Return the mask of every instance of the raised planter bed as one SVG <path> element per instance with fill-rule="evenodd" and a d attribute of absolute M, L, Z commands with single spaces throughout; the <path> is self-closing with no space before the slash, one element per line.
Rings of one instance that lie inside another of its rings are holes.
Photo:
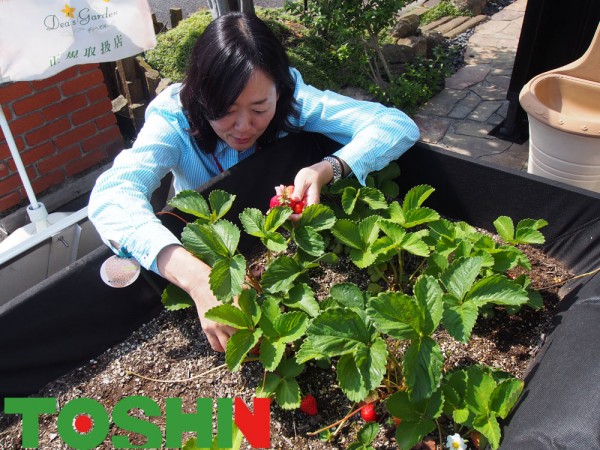
<path fill-rule="evenodd" d="M 105 349 L 122 340 L 161 310 L 160 293 L 166 283 L 154 275 L 145 273 L 131 286 L 121 289 L 108 288 L 100 279 L 99 266 L 111 253 L 102 247 L 0 308 L 0 397 L 33 395 L 46 383 L 99 355 Z M 402 192 L 423 182 L 437 189 L 427 204 L 448 218 L 466 221 L 474 226 L 489 228 L 496 217 L 507 214 L 517 221 L 524 218 L 545 218 L 550 224 L 543 230 L 547 240 L 542 249 L 577 274 L 594 270 L 600 260 L 600 195 L 520 172 L 502 169 L 419 143 L 399 160 L 402 173 L 398 180 Z M 600 373 L 600 356 L 597 350 L 600 334 L 600 275 L 579 278 L 563 288 L 564 294 L 554 328 L 531 366 L 523 395 L 511 417 L 504 425 L 503 449 L 595 448 L 600 440 L 595 412 L 600 404 L 597 383 Z M 269 198 L 275 185 L 290 179 L 310 155 L 301 156 L 292 163 L 275 168 L 269 162 L 290 143 L 282 140 L 277 145 L 246 160 L 201 188 L 206 193 L 218 188 L 238 195 L 230 217 L 235 218 L 240 210 L 248 206 L 264 208 L 265 199 Z M 331 151 L 332 143 L 319 140 L 319 153 L 325 154 Z M 162 215 L 168 227 L 181 228 L 181 222 Z M 307 146 L 317 143 L 309 136 Z"/>

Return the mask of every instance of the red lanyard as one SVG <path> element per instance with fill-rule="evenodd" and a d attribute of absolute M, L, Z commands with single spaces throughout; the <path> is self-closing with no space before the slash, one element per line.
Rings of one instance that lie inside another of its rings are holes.
<path fill-rule="evenodd" d="M 220 172 L 223 173 L 224 171 L 224 170 L 220 163 L 216 157 L 214 153 L 211 153 L 212 156 Z"/>

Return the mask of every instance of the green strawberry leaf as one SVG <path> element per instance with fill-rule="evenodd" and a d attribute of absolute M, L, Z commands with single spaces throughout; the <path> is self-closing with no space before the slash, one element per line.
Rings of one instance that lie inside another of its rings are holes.
<path fill-rule="evenodd" d="M 509 243 L 513 243 L 515 234 L 514 224 L 511 218 L 507 216 L 499 216 L 493 223 L 494 226 L 498 234 L 503 241 Z"/>
<path fill-rule="evenodd" d="M 261 241 L 270 251 L 279 253 L 287 250 L 288 244 L 287 240 L 284 236 L 277 232 L 273 232 L 267 231 L 269 232 L 265 232 L 264 237 L 261 238 Z"/>
<path fill-rule="evenodd" d="M 280 256 L 269 265 L 266 270 L 261 279 L 262 285 L 266 292 L 274 293 L 279 292 L 286 291 L 292 288 L 294 282 L 303 272 L 303 268 L 293 258 L 286 256 Z"/>
<path fill-rule="evenodd" d="M 273 396 L 276 392 L 279 385 L 282 381 L 282 377 L 275 373 L 271 372 L 267 372 L 264 379 L 264 382 L 258 385 L 256 389 L 256 396 L 259 398 L 267 398 Z"/>
<path fill-rule="evenodd" d="M 336 221 L 335 214 L 331 208 L 322 204 L 314 204 L 304 208 L 296 226 L 298 228 L 308 226 L 317 231 L 321 231 L 331 229 Z"/>
<path fill-rule="evenodd" d="M 438 282 L 435 278 L 428 276 L 420 276 L 415 283 L 413 290 L 415 299 L 421 310 L 421 315 L 423 322 L 419 327 L 420 331 L 425 335 L 431 335 L 437 328 L 442 318 L 443 312 L 443 292 Z"/>
<path fill-rule="evenodd" d="M 359 369 L 354 359 L 352 354 L 346 354 L 341 356 L 337 365 L 337 375 L 338 383 L 340 387 L 349 400 L 356 402 L 364 400 L 367 396 L 369 392 L 364 383 Z"/>
<path fill-rule="evenodd" d="M 438 388 L 440 384 L 444 358 L 438 343 L 429 336 L 425 336 L 420 339 L 413 340 L 405 353 L 403 360 L 403 372 L 411 399 L 418 402 L 431 396 Z"/>
<path fill-rule="evenodd" d="M 268 213 L 265 220 L 264 231 L 275 231 L 285 223 L 289 217 L 293 212 L 291 208 L 286 206 L 286 207 L 279 206 L 271 209 Z"/>
<path fill-rule="evenodd" d="M 448 292 L 461 301 L 473 284 L 480 272 L 482 265 L 482 258 L 478 257 L 471 258 L 460 258 L 454 261 L 443 273 L 440 280 Z"/>
<path fill-rule="evenodd" d="M 428 185 L 419 185 L 410 189 L 405 196 L 402 206 L 402 209 L 404 213 L 417 208 L 421 206 L 424 202 L 435 190 L 434 188 Z"/>
<path fill-rule="evenodd" d="M 317 257 L 323 254 L 325 250 L 325 244 L 322 236 L 315 230 L 308 226 L 303 227 L 297 227 L 293 233 L 293 238 L 299 248 L 300 248 L 311 256 Z"/>
<path fill-rule="evenodd" d="M 484 436 L 486 437 L 489 443 L 490 447 L 494 450 L 498 448 L 500 443 L 501 435 L 501 431 L 500 426 L 495 416 L 479 416 L 474 419 L 473 423 L 473 427 L 478 431 Z"/>
<path fill-rule="evenodd" d="M 367 315 L 373 322 L 378 330 L 391 336 L 397 339 L 418 339 L 420 335 L 422 318 L 420 308 L 413 297 L 397 292 L 386 291 L 369 300 L 367 310 Z"/>
<path fill-rule="evenodd" d="M 236 306 L 224 304 L 209 309 L 205 314 L 205 318 L 223 324 L 239 329 L 254 329 L 255 324 L 253 323 L 253 319 L 243 311 Z"/>
<path fill-rule="evenodd" d="M 183 190 L 169 200 L 168 204 L 185 213 L 191 214 L 199 218 L 204 219 L 205 223 L 209 221 L 211 216 L 208 204 L 201 194 L 193 190 Z"/>
<path fill-rule="evenodd" d="M 311 317 L 316 317 L 319 313 L 319 303 L 315 298 L 314 293 L 308 285 L 304 283 L 300 283 L 295 285 L 287 294 L 287 297 L 283 298 L 283 302 L 288 308 L 292 308 L 304 311 L 306 313 Z"/>
<path fill-rule="evenodd" d="M 236 196 L 228 193 L 222 190 L 212 190 L 209 195 L 209 200 L 210 206 L 213 212 L 213 222 L 214 222 L 222 218 L 231 208 Z"/>
<path fill-rule="evenodd" d="M 537 220 L 531 219 L 523 219 L 518 224 L 515 233 L 515 243 L 524 244 L 543 244 L 545 241 L 545 237 L 538 230 L 543 227 L 548 225 L 548 222 L 542 219 Z"/>
<path fill-rule="evenodd" d="M 331 287 L 329 295 L 341 305 L 351 308 L 355 307 L 361 310 L 365 308 L 366 299 L 365 294 L 361 291 L 359 287 L 352 283 L 348 282 L 339 283 Z"/>
<path fill-rule="evenodd" d="M 276 401 L 281 408 L 285 410 L 291 410 L 299 408 L 301 401 L 301 391 L 297 381 L 293 378 L 283 378 L 276 389 Z"/>
<path fill-rule="evenodd" d="M 263 214 L 259 209 L 253 208 L 246 208 L 240 214 L 239 218 L 242 225 L 246 233 L 252 236 L 259 237 L 259 238 L 264 237 L 265 233 L 265 218 Z"/>
<path fill-rule="evenodd" d="M 227 366 L 233 373 L 240 369 L 242 364 L 248 353 L 258 342 L 261 335 L 261 330 L 240 329 L 231 336 L 227 343 L 225 359 Z"/>
<path fill-rule="evenodd" d="M 447 294 L 443 297 L 444 301 L 443 318 L 443 325 L 450 335 L 459 341 L 465 343 L 469 340 L 478 315 L 479 308 L 474 302 L 468 301 L 463 303 L 453 295 Z"/>
<path fill-rule="evenodd" d="M 223 258 L 216 262 L 212 268 L 209 277 L 209 283 L 212 291 L 217 298 L 224 302 L 230 302 L 243 291 L 242 290 L 246 271 L 246 262 L 244 257 L 240 253 L 231 258 Z"/>
<path fill-rule="evenodd" d="M 370 187 L 362 187 L 359 191 L 359 200 L 367 204 L 371 210 L 376 210 L 387 209 L 388 205 L 383 194 L 380 190 Z"/>
<path fill-rule="evenodd" d="M 300 375 L 305 369 L 305 365 L 297 363 L 294 358 L 289 358 L 281 361 L 279 365 L 276 370 L 282 377 L 287 378 L 294 378 Z"/>
<path fill-rule="evenodd" d="M 499 274 L 495 274 L 478 281 L 468 292 L 465 299 L 480 307 L 488 303 L 499 305 L 520 305 L 526 303 L 528 300 L 527 292 L 516 282 L 507 278 L 503 275 Z"/>
<path fill-rule="evenodd" d="M 174 284 L 169 284 L 163 291 L 161 298 L 162 303 L 167 310 L 173 311 L 188 308 L 195 305 L 194 301 L 188 293 Z"/>
<path fill-rule="evenodd" d="M 503 419 L 505 419 L 513 408 L 523 389 L 524 385 L 523 381 L 516 379 L 507 379 L 499 384 L 492 393 L 491 404 L 491 410 L 498 416 Z"/>
<path fill-rule="evenodd" d="M 256 300 L 257 292 L 253 289 L 244 289 L 241 293 L 238 298 L 238 305 L 240 309 L 246 316 L 250 318 L 250 321 L 253 325 L 253 327 L 257 325 L 260 319 L 262 312 Z"/>
<path fill-rule="evenodd" d="M 259 358 L 266 371 L 274 371 L 282 360 L 286 346 L 286 342 L 280 340 L 263 337 L 263 340 L 260 347 L 260 353 Z"/>
<path fill-rule="evenodd" d="M 359 190 L 354 187 L 350 186 L 344 189 L 342 193 L 341 202 L 343 209 L 346 214 L 350 215 L 352 214 L 357 203 L 359 198 Z"/>

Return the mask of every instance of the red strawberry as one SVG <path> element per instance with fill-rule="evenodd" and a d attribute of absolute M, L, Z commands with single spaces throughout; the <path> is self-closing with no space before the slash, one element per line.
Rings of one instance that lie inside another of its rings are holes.
<path fill-rule="evenodd" d="M 302 398 L 300 406 L 300 410 L 306 414 L 313 416 L 318 413 L 317 402 L 315 397 L 311 394 L 307 394 L 306 396 Z"/>
<path fill-rule="evenodd" d="M 275 188 L 276 195 L 271 198 L 269 207 L 272 208 L 279 206 L 287 206 L 292 208 L 293 212 L 297 214 L 301 213 L 304 207 L 304 201 L 296 201 L 291 198 L 294 190 L 294 185 L 287 186 L 281 185 Z"/>
<path fill-rule="evenodd" d="M 375 409 L 375 403 L 372 402 L 367 404 L 361 408 L 361 417 L 367 422 L 373 422 L 377 420 L 377 415 Z"/>

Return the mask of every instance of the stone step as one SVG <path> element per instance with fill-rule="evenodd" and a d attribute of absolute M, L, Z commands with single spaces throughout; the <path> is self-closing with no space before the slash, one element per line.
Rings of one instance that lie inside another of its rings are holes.
<path fill-rule="evenodd" d="M 443 34 L 445 38 L 451 39 L 468 30 L 487 20 L 487 15 L 479 15 L 471 18 L 455 28 L 444 33 Z"/>
<path fill-rule="evenodd" d="M 430 31 L 452 20 L 452 17 L 444 17 L 442 18 L 437 20 L 429 23 L 421 27 L 422 32 L 423 31 Z"/>

